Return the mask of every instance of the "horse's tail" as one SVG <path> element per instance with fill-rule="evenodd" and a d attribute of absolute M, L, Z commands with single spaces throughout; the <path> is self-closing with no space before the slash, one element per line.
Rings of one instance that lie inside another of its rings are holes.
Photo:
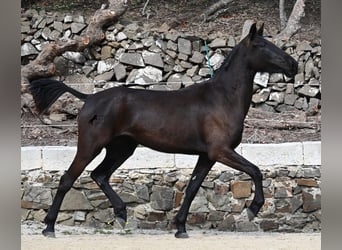
<path fill-rule="evenodd" d="M 29 85 L 29 89 L 33 97 L 35 104 L 37 112 L 40 114 L 46 111 L 60 96 L 66 92 L 70 93 L 83 101 L 85 101 L 89 95 L 80 92 L 68 86 L 60 81 L 48 79 L 41 79 L 32 81 Z"/>

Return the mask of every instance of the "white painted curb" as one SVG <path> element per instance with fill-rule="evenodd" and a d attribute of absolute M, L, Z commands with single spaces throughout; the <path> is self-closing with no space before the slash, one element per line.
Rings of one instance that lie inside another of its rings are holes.
<path fill-rule="evenodd" d="M 242 144 L 235 150 L 251 162 L 260 167 L 279 165 L 289 166 L 294 165 L 321 165 L 321 141 L 315 142 L 303 142 L 293 143 L 271 144 Z M 71 163 L 76 153 L 76 147 L 52 146 L 44 147 L 21 147 L 21 170 L 30 170 L 34 169 L 49 170 L 67 170 Z M 168 154 L 159 152 L 143 147 L 138 147 L 133 156 L 128 159 L 120 168 L 132 169 L 147 168 L 193 168 L 197 160 L 197 156 L 193 156 L 177 154 Z M 105 149 L 87 166 L 87 170 L 92 170 L 101 162 L 105 154 Z M 226 167 L 219 163 L 216 163 L 215 167 Z"/>

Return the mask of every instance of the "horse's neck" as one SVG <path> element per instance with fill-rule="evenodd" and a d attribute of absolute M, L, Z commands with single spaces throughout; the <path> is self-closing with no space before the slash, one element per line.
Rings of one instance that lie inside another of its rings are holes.
<path fill-rule="evenodd" d="M 256 72 L 249 69 L 247 63 L 243 58 L 239 58 L 236 54 L 232 60 L 227 68 L 220 72 L 221 73 L 212 80 L 217 84 L 220 84 L 223 88 L 223 93 L 225 97 L 230 99 L 230 103 L 232 103 L 237 106 L 236 108 L 240 107 L 245 114 L 247 113 L 251 102 L 253 91 L 253 80 Z"/>

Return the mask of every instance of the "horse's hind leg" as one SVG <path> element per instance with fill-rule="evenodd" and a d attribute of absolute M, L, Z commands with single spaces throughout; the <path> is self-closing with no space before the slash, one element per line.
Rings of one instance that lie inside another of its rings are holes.
<path fill-rule="evenodd" d="M 88 164 L 93 160 L 100 151 L 100 149 L 96 150 L 95 149 L 91 150 L 85 150 L 86 145 L 82 145 L 84 146 L 78 148 L 76 155 L 71 165 L 64 175 L 61 177 L 59 185 L 55 197 L 46 217 L 45 217 L 44 221 L 47 226 L 43 231 L 43 235 L 50 237 L 55 237 L 55 230 L 54 228 L 58 213 L 59 210 L 66 193 L 70 190 L 72 186 L 75 181 L 80 175 Z"/>
<path fill-rule="evenodd" d="M 199 159 L 193 172 L 190 180 L 186 190 L 184 200 L 178 213 L 175 218 L 175 222 L 177 229 L 175 236 L 177 238 L 188 238 L 188 234 L 186 232 L 185 225 L 187 217 L 191 204 L 203 181 L 214 164 L 215 162 L 210 160 L 207 155 L 200 155 Z"/>
<path fill-rule="evenodd" d="M 111 143 L 106 147 L 106 155 L 104 159 L 98 167 L 91 173 L 91 177 L 99 186 L 108 198 L 112 205 L 116 219 L 116 220 L 120 225 L 123 229 L 126 226 L 127 218 L 126 205 L 118 195 L 112 188 L 109 183 L 109 179 L 113 172 L 120 166 L 132 155 L 134 151 L 137 146 L 136 142 L 128 138 L 117 138 Z"/>

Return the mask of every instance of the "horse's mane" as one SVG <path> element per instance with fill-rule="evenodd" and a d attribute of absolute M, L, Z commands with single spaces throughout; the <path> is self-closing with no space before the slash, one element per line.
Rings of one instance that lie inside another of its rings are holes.
<path fill-rule="evenodd" d="M 238 50 L 241 45 L 239 44 L 235 46 L 231 52 L 229 52 L 227 56 L 221 65 L 216 71 L 214 75 L 214 76 L 220 74 L 220 72 L 225 71 L 226 71 L 229 66 L 230 66 L 232 59 L 237 53 Z"/>

